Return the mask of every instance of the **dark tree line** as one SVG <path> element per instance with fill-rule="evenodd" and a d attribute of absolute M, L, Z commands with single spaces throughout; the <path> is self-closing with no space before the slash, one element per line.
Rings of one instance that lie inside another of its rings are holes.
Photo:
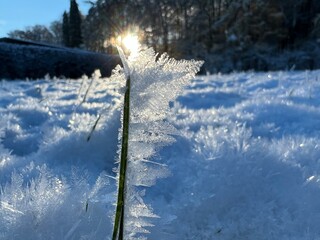
<path fill-rule="evenodd" d="M 28 27 L 24 30 L 15 30 L 8 33 L 8 36 L 12 38 L 16 38 L 18 39 L 34 41 L 48 43 L 54 44 L 61 45 L 63 44 L 62 37 L 62 25 L 60 21 L 53 21 L 49 27 L 48 27 L 41 25 L 37 25 L 30 27 Z"/>
<path fill-rule="evenodd" d="M 175 52 L 191 52 L 190 47 L 197 47 L 207 51 L 215 50 L 231 43 L 239 45 L 268 44 L 281 48 L 287 48 L 292 47 L 300 41 L 311 37 L 317 30 L 319 24 L 315 24 L 320 12 L 320 2 L 316 0 L 286 0 L 282 1 L 268 0 L 133 0 L 99 0 L 91 6 L 83 27 L 85 46 L 90 49 L 100 51 L 104 49 L 106 41 L 120 34 L 121 31 L 137 25 L 143 34 L 143 39 L 147 44 L 164 51 Z"/>
<path fill-rule="evenodd" d="M 92 5 L 87 15 L 82 19 L 75 0 L 71 0 L 70 13 L 64 13 L 63 18 L 60 22 L 60 33 L 53 34 L 52 28 L 49 32 L 53 35 L 51 37 L 56 42 L 60 42 L 66 46 L 75 47 L 81 46 L 89 50 L 103 52 L 113 51 L 110 43 L 125 31 L 132 30 L 138 33 L 142 42 L 160 52 L 167 52 L 175 57 L 197 57 L 202 58 L 211 54 L 227 53 L 231 48 L 234 54 L 232 61 L 236 64 L 238 55 L 254 48 L 256 56 L 264 51 L 275 51 L 279 52 L 297 49 L 307 42 L 312 41 L 317 44 L 317 40 L 320 36 L 320 1 L 316 0 L 184 0 L 98 0 L 94 2 L 87 1 Z M 43 30 L 43 38 L 47 39 L 46 35 Z"/>

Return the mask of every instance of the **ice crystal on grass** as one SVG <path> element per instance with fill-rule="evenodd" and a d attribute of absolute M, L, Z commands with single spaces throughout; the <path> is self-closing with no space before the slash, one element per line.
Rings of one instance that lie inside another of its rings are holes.
<path fill-rule="evenodd" d="M 178 61 L 171 58 L 165 53 L 159 57 L 152 48 L 140 50 L 139 55 L 127 61 L 120 49 L 120 53 L 123 63 L 125 76 L 130 79 L 131 84 L 130 91 L 130 116 L 129 137 L 128 158 L 126 186 L 125 221 L 125 235 L 132 239 L 143 239 L 143 234 L 148 233 L 147 228 L 153 226 L 149 219 L 157 217 L 152 211 L 151 206 L 146 205 L 143 200 L 143 195 L 140 186 L 149 187 L 155 184 L 156 180 L 168 176 L 169 172 L 165 165 L 159 163 L 156 154 L 159 149 L 175 141 L 174 135 L 178 135 L 178 131 L 166 120 L 170 109 L 170 104 L 182 91 L 199 70 L 203 62 L 191 60 L 189 61 L 184 60 Z"/>
<path fill-rule="evenodd" d="M 108 222 L 106 203 L 109 201 L 107 197 L 109 184 L 106 174 L 102 172 L 97 178 L 94 184 L 90 185 L 86 177 L 81 177 L 80 172 L 74 172 L 73 182 L 53 175 L 45 165 L 37 167 L 31 163 L 28 170 L 27 168 L 23 174 L 15 172 L 12 175 L 11 182 L 2 187 L 0 193 L 0 220 L 2 224 L 0 226 L 0 239 L 25 239 L 29 240 L 40 239 L 97 239 L 96 236 L 105 236 L 110 230 L 110 226 L 101 224 L 101 222 Z M 25 179 L 29 175 L 36 176 L 30 180 Z"/>

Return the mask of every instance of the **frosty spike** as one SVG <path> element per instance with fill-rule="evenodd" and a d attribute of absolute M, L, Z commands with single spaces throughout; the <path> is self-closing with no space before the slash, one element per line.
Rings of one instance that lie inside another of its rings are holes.
<path fill-rule="evenodd" d="M 181 92 L 199 70 L 202 63 L 201 61 L 178 61 L 163 53 L 159 58 L 152 48 L 141 49 L 137 56 L 127 59 L 119 46 L 118 48 L 119 54 L 123 64 L 123 72 L 125 76 L 126 86 L 123 113 L 120 166 L 118 176 L 119 176 L 118 197 L 113 233 L 113 240 L 132 239 L 144 239 L 143 235 L 149 232 L 147 229 L 153 225 L 149 219 L 159 217 L 153 213 L 151 206 L 145 204 L 143 198 L 145 192 L 141 188 L 149 187 L 155 184 L 157 179 L 168 176 L 168 169 L 162 164 L 153 164 L 156 159 L 152 159 L 160 148 L 170 144 L 175 141 L 174 135 L 179 134 L 174 126 L 166 120 L 170 110 L 170 104 Z"/>
<path fill-rule="evenodd" d="M 124 100 L 123 114 L 122 137 L 121 151 L 120 164 L 118 192 L 118 196 L 114 224 L 113 234 L 112 239 L 114 240 L 118 239 L 121 240 L 123 239 L 124 225 L 124 219 L 125 197 L 125 187 L 126 175 L 128 151 L 129 132 L 130 110 L 130 76 L 128 66 L 121 48 L 118 46 L 118 51 L 121 57 L 122 62 L 125 68 L 127 68 L 126 81 L 126 88 Z"/>

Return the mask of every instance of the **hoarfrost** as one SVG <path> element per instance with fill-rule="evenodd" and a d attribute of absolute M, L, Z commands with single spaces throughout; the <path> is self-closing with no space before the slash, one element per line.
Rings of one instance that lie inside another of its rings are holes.
<path fill-rule="evenodd" d="M 46 165 L 35 167 L 35 164 L 30 164 L 29 169 L 23 174 L 28 175 L 37 175 L 38 177 L 31 180 L 26 180 L 24 175 L 14 172 L 11 177 L 11 183 L 4 186 L 0 193 L 0 220 L 2 224 L 0 227 L 0 239 L 87 239 L 96 239 L 97 234 L 104 237 L 110 230 L 107 226 L 101 224 L 101 222 L 108 222 L 108 216 L 106 216 L 106 201 L 104 197 L 108 191 L 109 183 L 106 174 L 102 172 L 95 182 L 91 187 L 86 178 L 80 179 L 78 173 L 73 182 L 67 183 L 66 179 L 55 176 L 49 171 Z M 92 230 L 91 224 L 96 227 Z M 55 231 L 58 227 L 59 231 Z"/>
<path fill-rule="evenodd" d="M 190 61 L 182 60 L 178 61 L 171 58 L 166 54 L 158 56 L 152 48 L 146 48 L 141 50 L 138 56 L 131 58 L 127 61 L 124 56 L 123 52 L 119 49 L 120 54 L 124 67 L 124 74 L 127 78 L 130 76 L 131 85 L 130 94 L 130 115 L 129 138 L 128 161 L 126 185 L 126 199 L 125 218 L 126 224 L 125 235 L 130 237 L 130 239 L 144 239 L 143 235 L 148 232 L 147 228 L 152 226 L 150 218 L 158 217 L 153 212 L 151 206 L 146 205 L 140 192 L 141 186 L 149 187 L 155 184 L 157 179 L 167 177 L 169 172 L 165 165 L 159 163 L 155 156 L 158 150 L 162 147 L 174 142 L 174 137 L 178 132 L 166 119 L 170 109 L 170 104 L 182 91 L 199 70 L 203 62 L 191 60 Z"/>

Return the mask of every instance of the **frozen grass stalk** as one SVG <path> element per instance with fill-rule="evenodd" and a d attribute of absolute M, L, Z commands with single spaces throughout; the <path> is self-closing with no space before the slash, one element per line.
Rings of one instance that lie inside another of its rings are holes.
<path fill-rule="evenodd" d="M 118 195 L 114 225 L 113 234 L 112 239 L 114 240 L 118 239 L 121 240 L 123 239 L 124 225 L 124 219 L 125 197 L 125 190 L 126 172 L 128 159 L 128 153 L 129 131 L 130 109 L 130 74 L 128 74 L 126 81 L 126 88 L 124 100 L 123 117 L 123 123 L 122 130 L 123 128 L 122 137 L 121 149 L 120 166 L 119 176 Z M 121 51 L 118 47 L 119 52 Z"/>
<path fill-rule="evenodd" d="M 118 175 L 119 180 L 118 184 L 118 194 L 112 240 L 133 239 L 145 239 L 143 235 L 149 233 L 149 228 L 154 226 L 149 219 L 159 217 L 153 212 L 151 207 L 144 203 L 143 198 L 143 191 L 141 192 L 141 187 L 149 187 L 155 184 L 156 180 L 168 176 L 168 170 L 162 165 L 155 162 L 151 159 L 157 151 L 164 146 L 169 145 L 175 141 L 174 135 L 178 134 L 178 130 L 166 120 L 170 110 L 170 103 L 181 93 L 183 88 L 188 84 L 200 67 L 203 62 L 199 61 L 174 60 L 164 53 L 159 58 L 152 48 L 139 49 L 139 54 L 127 60 L 121 48 L 117 48 L 123 65 L 123 73 L 121 70 L 121 79 L 126 81 L 126 86 L 124 98 L 124 103 L 122 123 L 122 133 L 120 157 L 120 163 Z M 130 194 L 130 198 L 125 196 Z"/>

